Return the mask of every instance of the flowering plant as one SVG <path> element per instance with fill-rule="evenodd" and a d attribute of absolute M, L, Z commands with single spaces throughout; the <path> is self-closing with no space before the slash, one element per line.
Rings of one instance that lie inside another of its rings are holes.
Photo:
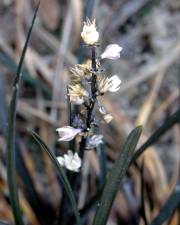
<path fill-rule="evenodd" d="M 116 45 L 110 45 L 98 59 L 96 55 L 97 42 L 99 39 L 99 34 L 96 29 L 95 20 L 91 23 L 89 19 L 84 24 L 83 30 L 81 34 L 82 38 L 92 52 L 92 56 L 91 60 L 84 64 L 75 65 L 75 67 L 71 69 L 72 75 L 71 83 L 67 89 L 67 98 L 70 104 L 70 108 L 74 105 L 78 105 L 80 110 L 77 114 L 70 113 L 70 125 L 55 129 L 59 135 L 59 141 L 70 141 L 79 136 L 80 140 L 79 151 L 77 151 L 73 148 L 68 150 L 66 155 L 56 157 L 54 153 L 48 147 L 35 131 L 30 131 L 34 139 L 41 149 L 47 153 L 58 173 L 60 177 L 62 185 L 65 191 L 72 208 L 67 221 L 62 221 L 63 224 L 73 224 L 75 222 L 68 223 L 68 220 L 71 219 L 71 213 L 73 212 L 76 219 L 76 224 L 82 225 L 81 217 L 77 205 L 73 186 L 76 185 L 76 182 L 69 181 L 69 174 L 64 172 L 64 167 L 70 171 L 79 172 L 82 162 L 84 151 L 95 148 L 99 145 L 103 143 L 103 136 L 94 130 L 100 125 L 101 119 L 98 121 L 95 115 L 95 107 L 98 106 L 98 110 L 102 117 L 102 121 L 110 122 L 113 118 L 111 114 L 107 112 L 104 106 L 100 103 L 100 99 L 107 91 L 114 92 L 119 90 L 121 82 L 117 75 L 115 75 L 109 78 L 103 74 L 101 74 L 100 65 L 101 60 L 105 58 L 116 59 L 120 57 L 120 52 L 122 49 Z M 19 197 L 16 176 L 15 138 L 16 105 L 17 107 L 18 96 L 21 76 L 22 66 L 36 15 L 39 5 L 38 5 L 35 12 L 22 53 L 13 85 L 13 91 L 10 105 L 8 127 L 7 150 L 7 172 L 9 192 L 13 215 L 15 220 L 15 224 L 24 225 L 25 221 L 23 218 Z M 109 216 L 112 204 L 119 187 L 120 183 L 130 164 L 130 160 L 134 151 L 142 130 L 142 127 L 137 127 L 131 132 L 126 141 L 106 180 L 103 183 L 104 189 L 102 190 L 101 199 L 94 218 L 93 225 L 105 225 Z M 75 174 L 73 174 L 74 181 L 78 180 L 82 177 Z M 63 212 L 67 210 L 66 200 L 61 204 L 65 206 Z M 37 195 L 34 194 L 33 198 L 35 200 Z M 141 154 L 141 148 L 137 154 Z"/>
<path fill-rule="evenodd" d="M 77 135 L 81 135 L 80 147 L 79 148 L 79 153 L 82 158 L 85 150 L 92 148 L 96 147 L 102 142 L 103 136 L 94 132 L 94 128 L 99 126 L 100 122 L 104 121 L 108 123 L 113 119 L 112 113 L 107 112 L 105 108 L 101 103 L 101 97 L 107 92 L 117 92 L 120 88 L 121 81 L 117 75 L 114 75 L 110 78 L 102 73 L 101 66 L 101 60 L 106 58 L 111 59 L 117 59 L 120 57 L 120 53 L 123 48 L 116 44 L 111 44 L 107 46 L 104 52 L 103 52 L 98 59 L 96 49 L 98 45 L 99 34 L 96 28 L 96 24 L 95 19 L 91 22 L 88 18 L 84 25 L 81 34 L 81 36 L 84 42 L 91 51 L 91 60 L 89 60 L 84 64 L 78 64 L 71 68 L 71 83 L 67 89 L 67 97 L 71 105 L 80 105 L 80 111 L 70 118 L 71 124 L 68 126 L 63 127 L 56 130 L 60 136 L 59 141 L 70 141 L 76 137 Z M 73 160 L 65 160 L 65 164 L 63 160 L 63 166 L 72 171 L 73 171 L 73 167 L 70 165 L 76 161 L 80 162 L 76 151 L 76 156 Z M 97 119 L 94 112 L 97 104 L 102 118 L 103 119 Z M 76 166 L 74 171 L 77 172 Z M 63 157 L 67 158 L 67 154 Z M 62 166 L 62 159 L 60 163 Z"/>

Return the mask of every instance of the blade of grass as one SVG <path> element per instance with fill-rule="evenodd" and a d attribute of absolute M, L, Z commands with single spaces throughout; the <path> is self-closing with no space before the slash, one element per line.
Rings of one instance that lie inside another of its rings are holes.
<path fill-rule="evenodd" d="M 19 90 L 19 86 L 21 75 L 22 67 L 25 55 L 28 45 L 32 30 L 35 20 L 39 6 L 39 4 L 38 4 L 33 17 L 32 24 L 29 30 L 25 44 L 23 50 L 18 66 L 15 78 L 13 84 L 13 92 L 9 110 L 8 119 L 8 126 L 7 147 L 7 172 L 10 200 L 16 225 L 22 225 L 24 224 L 22 218 L 20 206 L 19 201 L 17 184 L 16 177 L 16 170 L 15 149 L 15 133 L 16 113 L 16 109 L 18 97 Z"/>
<path fill-rule="evenodd" d="M 155 143 L 156 143 L 157 140 L 163 135 L 172 127 L 177 123 L 180 123 L 180 109 L 178 109 L 175 113 L 168 117 L 164 123 L 157 129 L 143 145 L 136 151 L 133 157 L 132 156 L 131 164 L 135 162 L 140 155 L 150 146 Z"/>
<path fill-rule="evenodd" d="M 160 212 L 156 218 L 152 221 L 150 225 L 162 225 L 165 221 L 166 220 L 171 217 L 175 210 L 178 206 L 179 204 L 180 206 L 180 185 L 177 185 L 176 190 L 171 195 L 168 199 L 164 206 L 161 208 Z"/>
<path fill-rule="evenodd" d="M 117 191 L 118 193 L 119 186 L 129 166 L 132 154 L 136 146 L 142 131 L 142 127 L 140 126 L 136 128 L 129 134 L 129 135 L 116 161 L 115 162 L 113 167 L 109 173 L 108 176 L 101 198 L 100 202 L 98 206 L 94 220 L 93 225 L 104 225 L 107 223 L 108 217 L 110 213 L 111 207 L 115 198 Z"/>
<path fill-rule="evenodd" d="M 104 143 L 100 144 L 97 148 L 97 151 L 99 159 L 100 169 L 100 184 L 99 189 L 103 188 L 103 187 L 105 183 L 107 171 L 106 162 L 106 158 L 104 146 Z"/>
<path fill-rule="evenodd" d="M 52 161 L 53 164 L 57 170 L 59 174 L 63 185 L 66 191 L 67 195 L 68 196 L 72 206 L 74 213 L 75 216 L 77 221 L 77 224 L 81 224 L 80 221 L 80 217 L 77 206 L 74 195 L 69 182 L 65 174 L 63 169 L 61 167 L 53 152 L 51 152 L 44 142 L 41 139 L 35 132 L 31 131 L 30 132 L 31 134 L 36 141 L 40 146 L 48 155 Z"/>

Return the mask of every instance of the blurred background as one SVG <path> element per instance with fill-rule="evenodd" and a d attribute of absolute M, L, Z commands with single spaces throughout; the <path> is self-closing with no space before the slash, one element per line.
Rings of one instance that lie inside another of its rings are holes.
<path fill-rule="evenodd" d="M 129 132 L 137 125 L 143 124 L 144 129 L 139 145 L 145 142 L 150 135 L 164 122 L 166 118 L 177 110 L 179 105 L 180 65 L 180 1 L 176 0 L 110 0 L 68 0 L 41 0 L 41 3 L 28 50 L 26 55 L 17 110 L 16 154 L 18 183 L 20 190 L 20 200 L 26 224 L 39 225 L 74 224 L 71 208 L 64 198 L 64 190 L 51 162 L 48 157 L 33 141 L 28 129 L 36 131 L 50 148 L 58 155 L 65 153 L 68 148 L 67 144 L 57 142 L 56 128 L 67 125 L 66 86 L 70 79 L 70 67 L 89 58 L 90 52 L 81 45 L 80 34 L 85 17 L 95 18 L 100 36 L 101 46 L 97 49 L 100 54 L 108 44 L 116 43 L 123 47 L 121 58 L 116 61 L 107 60 L 101 64 L 108 75 L 117 74 L 123 82 L 119 93 L 106 95 L 103 102 L 106 108 L 113 114 L 114 120 L 109 124 L 102 124 L 101 132 L 104 136 L 107 168 L 110 168 L 122 146 Z M 143 154 L 144 167 L 143 173 L 135 167 L 131 167 L 119 190 L 114 203 L 108 225 L 129 225 L 144 224 L 142 212 L 141 185 L 143 179 L 145 191 L 144 207 L 149 221 L 154 218 L 175 188 L 179 178 L 180 142 L 180 126 L 176 125 Z M 34 9 L 37 4 L 37 0 L 0 0 L 0 7 L 0 220 L 13 225 L 13 219 L 8 194 L 6 171 L 6 153 L 7 111 L 12 92 L 12 84 L 18 62 L 32 18 Z M 77 191 L 78 203 L 84 224 L 91 224 L 97 204 L 98 194 L 101 184 L 101 179 L 104 175 L 100 169 L 98 152 L 93 150 L 86 152 L 81 173 L 81 185 Z M 174 211 L 173 217 L 164 224 L 176 225 L 180 224 L 180 217 L 178 211 Z M 140 167 L 142 163 L 142 156 L 137 163 Z"/>

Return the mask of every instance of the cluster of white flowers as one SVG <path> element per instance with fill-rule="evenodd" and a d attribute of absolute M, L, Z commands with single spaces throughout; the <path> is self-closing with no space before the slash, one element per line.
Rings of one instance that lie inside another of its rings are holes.
<path fill-rule="evenodd" d="M 81 159 L 76 152 L 74 155 L 73 152 L 70 150 L 68 150 L 68 154 L 64 154 L 64 155 L 62 158 L 61 156 L 57 157 L 57 159 L 61 166 L 65 167 L 69 170 L 76 172 L 79 172 L 79 170 L 81 166 Z"/>
<path fill-rule="evenodd" d="M 80 151 L 88 149 L 96 148 L 99 144 L 103 143 L 103 135 L 98 135 L 93 133 L 93 127 L 95 123 L 97 126 L 97 119 L 95 122 L 95 117 L 93 114 L 95 104 L 98 103 L 99 112 L 103 120 L 99 120 L 99 122 L 104 122 L 109 123 L 114 117 L 102 106 L 100 102 L 100 98 L 107 92 L 117 92 L 120 88 L 121 81 L 117 75 L 114 75 L 110 78 L 105 75 L 101 75 L 101 71 L 100 69 L 101 65 L 100 62 L 104 59 L 110 59 L 114 60 L 120 58 L 120 53 L 123 48 L 116 44 L 112 44 L 108 45 L 103 53 L 97 59 L 95 49 L 97 48 L 99 39 L 99 34 L 96 28 L 96 24 L 95 19 L 91 22 L 88 18 L 84 25 L 81 34 L 84 43 L 92 49 L 92 60 L 88 60 L 85 64 L 78 64 L 71 68 L 71 83 L 68 87 L 68 93 L 69 99 L 71 104 L 75 104 L 80 105 L 81 110 L 80 110 L 79 114 L 75 116 L 71 126 L 66 126 L 56 129 L 59 135 L 59 141 L 70 141 L 79 135 L 85 138 L 86 142 L 84 149 L 80 149 Z M 65 154 L 62 158 L 61 156 L 57 157 L 60 165 L 66 168 L 71 171 L 78 172 L 81 165 L 82 161 L 77 152 L 74 153 L 70 150 L 68 150 L 68 154 Z"/>

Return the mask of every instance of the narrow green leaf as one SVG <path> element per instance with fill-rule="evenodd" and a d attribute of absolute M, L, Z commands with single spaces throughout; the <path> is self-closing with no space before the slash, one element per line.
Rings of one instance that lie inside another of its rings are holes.
<path fill-rule="evenodd" d="M 118 157 L 113 166 L 113 167 L 109 173 L 101 198 L 100 202 L 98 206 L 94 220 L 93 225 L 105 225 L 107 222 L 108 218 L 111 208 L 112 205 L 120 184 L 129 166 L 132 154 L 136 146 L 143 128 L 139 126 L 132 131 L 128 137 Z"/>
<path fill-rule="evenodd" d="M 80 217 L 77 206 L 75 198 L 69 182 L 65 174 L 63 169 L 61 167 L 53 152 L 49 150 L 49 149 L 45 143 L 42 140 L 35 132 L 31 131 L 30 132 L 33 137 L 43 150 L 47 153 L 51 160 L 53 164 L 57 170 L 61 179 L 63 185 L 66 191 L 67 195 L 68 196 L 72 206 L 76 219 L 78 224 L 82 224 L 80 222 Z"/>
<path fill-rule="evenodd" d="M 16 171 L 15 150 L 15 134 L 16 114 L 16 108 L 18 97 L 19 90 L 20 76 L 25 55 L 32 30 L 35 21 L 36 15 L 39 7 L 39 3 L 38 5 L 33 16 L 32 24 L 29 30 L 25 44 L 23 50 L 17 70 L 13 85 L 13 92 L 9 110 L 8 119 L 8 126 L 7 147 L 7 172 L 10 200 L 16 225 L 23 225 L 23 222 L 21 212 L 18 195 L 18 191 L 16 177 Z"/>
<path fill-rule="evenodd" d="M 104 143 L 100 144 L 97 148 L 97 152 L 99 157 L 100 171 L 100 187 L 99 187 L 100 189 L 104 186 L 107 172 L 106 161 L 106 157 L 104 147 Z"/>
<path fill-rule="evenodd" d="M 152 221 L 150 225 L 162 225 L 165 221 L 166 220 L 171 217 L 175 210 L 178 206 L 180 203 L 180 185 L 177 185 L 176 190 L 171 195 L 168 199 L 167 201 L 160 211 L 160 212 L 154 220 Z"/>
<path fill-rule="evenodd" d="M 157 140 L 163 135 L 172 127 L 177 123 L 180 123 L 180 109 L 178 109 L 175 113 L 168 117 L 162 125 L 157 129 L 143 145 L 136 151 L 131 161 L 131 164 L 136 161 L 139 156 L 150 146 L 155 143 L 156 143 Z"/>

